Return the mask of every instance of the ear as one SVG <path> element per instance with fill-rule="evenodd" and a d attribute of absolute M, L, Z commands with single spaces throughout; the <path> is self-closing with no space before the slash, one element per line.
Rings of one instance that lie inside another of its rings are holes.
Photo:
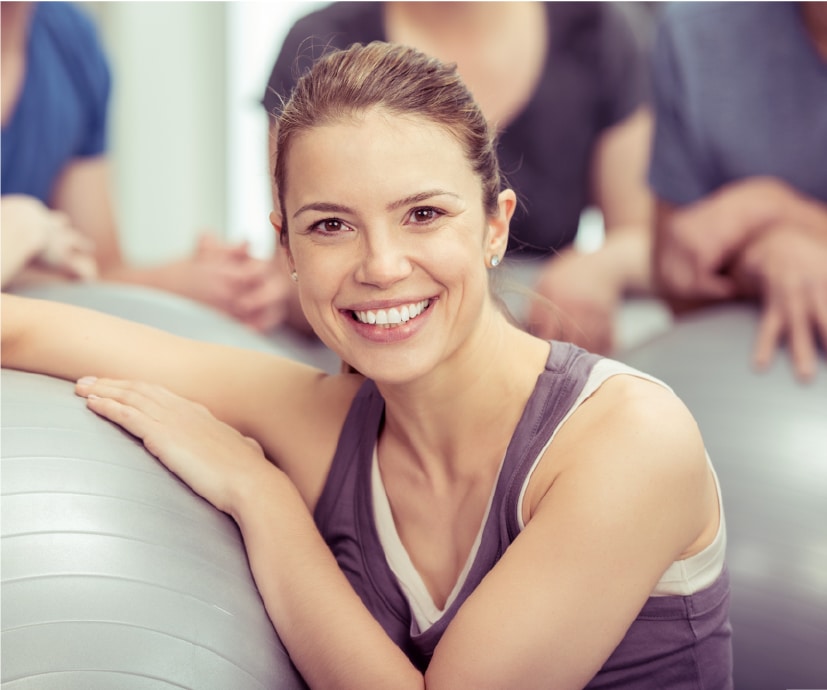
<path fill-rule="evenodd" d="M 505 254 L 509 236 L 510 221 L 516 208 L 516 196 L 513 190 L 505 189 L 498 195 L 498 210 L 496 214 L 488 219 L 488 232 L 485 249 L 487 260 L 496 255 L 501 260 Z"/>
<path fill-rule="evenodd" d="M 277 252 L 280 247 L 287 259 L 289 271 L 294 271 L 293 258 L 286 235 L 281 234 L 284 232 L 283 228 L 281 215 L 275 211 L 271 211 L 269 215 L 270 222 L 276 234 L 276 242 Z"/>

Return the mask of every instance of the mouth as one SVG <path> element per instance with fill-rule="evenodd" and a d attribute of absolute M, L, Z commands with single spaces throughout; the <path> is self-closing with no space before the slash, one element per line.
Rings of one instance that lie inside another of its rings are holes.
<path fill-rule="evenodd" d="M 368 310 L 357 310 L 351 311 L 351 317 L 356 321 L 365 324 L 378 326 L 386 328 L 394 328 L 417 318 L 430 307 L 432 300 L 427 299 L 386 309 Z"/>

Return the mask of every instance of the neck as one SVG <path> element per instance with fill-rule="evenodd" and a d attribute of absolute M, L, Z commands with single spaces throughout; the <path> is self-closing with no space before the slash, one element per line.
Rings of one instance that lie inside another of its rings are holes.
<path fill-rule="evenodd" d="M 510 325 L 503 318 L 502 322 L 465 345 L 428 377 L 402 386 L 379 386 L 387 406 L 383 442 L 404 446 L 409 457 L 428 475 L 446 475 L 453 478 L 475 475 L 480 469 L 480 454 L 469 449 L 498 447 L 503 452 L 548 356 L 548 344 Z M 491 456 L 497 461 L 502 454 L 498 451 Z"/>
<path fill-rule="evenodd" d="M 530 9 L 536 3 L 528 2 L 498 2 L 492 1 L 478 2 L 464 1 L 454 2 L 450 1 L 422 2 L 386 2 L 385 7 L 386 13 L 393 12 L 397 21 L 403 24 L 422 26 L 432 34 L 446 35 L 455 40 L 457 36 L 476 36 L 502 31 L 504 25 L 511 23 L 521 10 Z"/>
<path fill-rule="evenodd" d="M 827 59 L 827 3 L 821 2 L 801 2 L 802 12 L 806 29 L 822 58 Z"/>

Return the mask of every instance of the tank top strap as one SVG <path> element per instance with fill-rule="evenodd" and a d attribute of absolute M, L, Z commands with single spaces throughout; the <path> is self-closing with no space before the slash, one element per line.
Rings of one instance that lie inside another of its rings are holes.
<path fill-rule="evenodd" d="M 603 358 L 570 343 L 552 341 L 545 370 L 539 376 L 534 391 L 528 401 L 507 449 L 494 501 L 503 510 L 492 510 L 492 514 L 499 514 L 504 522 L 502 526 L 506 531 L 508 544 L 520 533 L 519 516 L 519 498 L 523 485 L 537 458 L 576 400 L 587 381 L 593 366 Z"/>
<path fill-rule="evenodd" d="M 345 420 L 328 474 L 314 512 L 314 520 L 320 527 L 334 516 L 333 512 L 343 492 L 357 492 L 361 490 L 360 480 L 370 475 L 369 463 L 384 420 L 384 402 L 373 380 L 366 379 L 357 392 Z M 344 499 L 351 500 L 352 496 Z"/>

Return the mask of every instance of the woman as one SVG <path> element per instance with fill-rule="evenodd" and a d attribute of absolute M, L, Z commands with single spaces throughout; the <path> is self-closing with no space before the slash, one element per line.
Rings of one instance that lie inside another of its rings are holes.
<path fill-rule="evenodd" d="M 668 388 L 631 369 L 563 343 L 542 341 L 513 326 L 488 290 L 488 274 L 502 259 L 516 195 L 501 188 L 494 145 L 484 118 L 454 70 L 409 48 L 376 43 L 329 54 L 302 79 L 280 118 L 276 177 L 282 216 L 272 216 L 309 321 L 321 339 L 358 373 L 328 375 L 290 360 L 183 339 L 76 308 L 4 297 L 3 365 L 75 379 L 90 409 L 141 437 L 148 449 L 203 496 L 238 522 L 265 607 L 295 663 L 311 687 L 474 687 L 729 687 L 731 662 L 723 520 L 717 483 L 693 419 Z"/>

